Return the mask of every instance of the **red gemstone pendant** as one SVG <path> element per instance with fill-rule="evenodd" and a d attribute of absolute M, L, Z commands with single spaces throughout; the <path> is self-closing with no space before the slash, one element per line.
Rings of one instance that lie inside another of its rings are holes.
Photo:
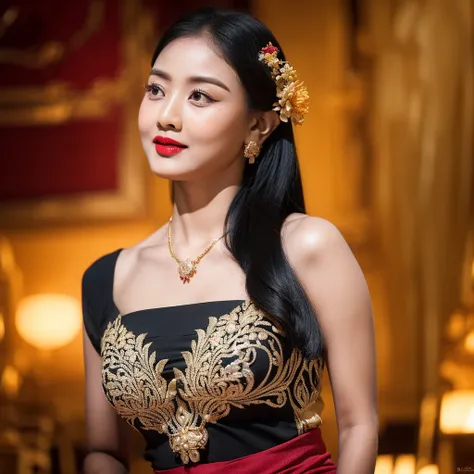
<path fill-rule="evenodd" d="M 188 258 L 182 262 L 181 263 L 178 268 L 178 272 L 180 276 L 181 281 L 185 284 L 190 282 L 190 279 L 197 273 L 196 264 Z"/>

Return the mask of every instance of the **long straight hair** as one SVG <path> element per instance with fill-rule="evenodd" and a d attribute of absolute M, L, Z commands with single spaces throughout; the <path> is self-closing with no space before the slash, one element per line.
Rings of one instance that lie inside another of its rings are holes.
<path fill-rule="evenodd" d="M 291 343 L 302 350 L 304 355 L 309 359 L 323 356 L 324 347 L 322 335 L 314 310 L 303 288 L 290 265 L 284 251 L 281 236 L 282 227 L 286 218 L 293 213 L 306 213 L 302 184 L 291 122 L 285 123 L 281 122 L 266 141 L 255 164 L 246 163 L 242 183 L 230 206 L 225 220 L 226 246 L 246 274 L 246 289 L 249 296 L 259 308 L 276 318 L 282 325 Z M 280 50 L 279 59 L 286 60 L 277 40 L 268 28 L 252 16 L 241 12 L 211 8 L 197 10 L 184 16 L 168 29 L 159 42 L 152 59 L 152 66 L 163 49 L 172 42 L 183 37 L 207 37 L 225 61 L 236 71 L 245 90 L 249 109 L 265 111 L 271 110 L 276 99 L 276 86 L 267 67 L 258 60 L 259 51 L 270 42 Z"/>

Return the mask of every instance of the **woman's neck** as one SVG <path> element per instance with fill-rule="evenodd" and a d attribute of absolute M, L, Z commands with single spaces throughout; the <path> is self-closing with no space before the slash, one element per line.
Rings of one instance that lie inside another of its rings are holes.
<path fill-rule="evenodd" d="M 172 216 L 172 237 L 174 246 L 189 249 L 198 249 L 207 245 L 213 240 L 219 238 L 225 233 L 224 224 L 229 207 L 238 190 L 238 185 L 231 185 L 214 190 L 210 187 L 197 186 L 191 183 L 175 182 L 173 186 L 174 202 Z"/>

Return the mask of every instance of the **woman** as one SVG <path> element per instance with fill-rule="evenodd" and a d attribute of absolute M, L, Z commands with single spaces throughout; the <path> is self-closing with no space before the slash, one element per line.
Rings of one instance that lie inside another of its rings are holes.
<path fill-rule="evenodd" d="M 370 474 L 374 469 L 377 445 L 377 420 L 374 340 L 370 298 L 361 270 L 340 233 L 327 220 L 306 216 L 292 127 L 305 121 L 308 95 L 269 29 L 249 15 L 206 8 L 186 16 L 168 30 L 157 46 L 139 115 L 140 136 L 152 172 L 172 181 L 174 211 L 168 223 L 137 245 L 102 256 L 87 269 L 83 278 L 84 336 L 87 394 L 87 424 L 91 452 L 85 460 L 85 474 L 127 473 L 127 426 L 119 421 L 124 419 L 142 433 L 147 443 L 145 455 L 157 473 L 336 473 L 336 468 L 321 438 L 321 375 L 327 361 L 336 406 L 339 431 L 338 474 Z"/>

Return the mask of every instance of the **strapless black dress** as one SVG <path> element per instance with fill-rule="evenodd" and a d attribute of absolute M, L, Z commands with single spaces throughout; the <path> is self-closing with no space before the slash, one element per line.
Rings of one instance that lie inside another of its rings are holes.
<path fill-rule="evenodd" d="M 85 330 L 103 361 L 102 380 L 105 395 L 118 414 L 142 434 L 146 441 L 145 457 L 157 471 L 180 466 L 227 461 L 263 451 L 284 443 L 320 425 L 323 406 L 321 396 L 322 359 L 306 360 L 298 348 L 290 347 L 278 322 L 249 300 L 218 301 L 141 310 L 121 315 L 113 302 L 112 291 L 115 265 L 120 249 L 100 258 L 87 269 L 83 278 L 83 309 Z"/>

